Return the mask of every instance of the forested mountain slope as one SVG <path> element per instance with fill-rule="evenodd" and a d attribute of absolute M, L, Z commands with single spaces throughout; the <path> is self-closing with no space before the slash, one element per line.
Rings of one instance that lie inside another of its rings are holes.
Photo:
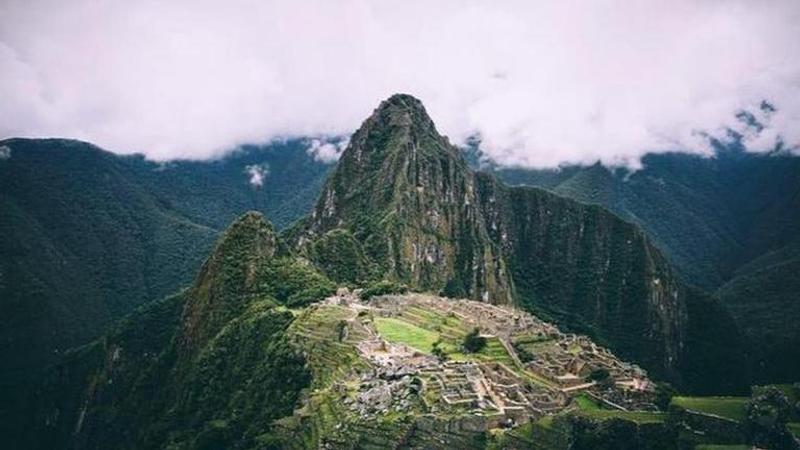
<path fill-rule="evenodd" d="M 740 145 L 718 146 L 716 154 L 709 158 L 677 153 L 645 156 L 642 170 L 632 172 L 621 169 L 609 169 L 599 164 L 587 167 L 568 166 L 557 170 L 538 170 L 490 167 L 491 171 L 508 183 L 542 187 L 582 202 L 601 205 L 643 228 L 680 272 L 684 280 L 715 294 L 736 318 L 738 326 L 745 332 L 753 379 L 763 382 L 793 379 L 800 370 L 800 340 L 796 325 L 800 320 L 800 297 L 796 288 L 797 261 L 800 256 L 800 158 L 780 151 L 767 154 L 746 153 Z M 473 162 L 478 162 L 473 148 L 470 152 Z"/>
<path fill-rule="evenodd" d="M 501 304 L 511 302 L 552 318 L 564 328 L 588 333 L 627 358 L 638 361 L 654 373 L 680 383 L 686 381 L 695 389 L 733 389 L 743 386 L 742 365 L 736 363 L 739 337 L 725 309 L 706 295 L 686 287 L 642 230 L 597 206 L 589 206 L 538 189 L 508 188 L 490 175 L 471 173 L 459 151 L 437 132 L 420 101 L 408 95 L 395 95 L 382 103 L 355 134 L 327 182 L 312 214 L 287 232 L 288 240 L 336 281 L 354 283 L 385 277 L 418 289 Z M 710 378 L 696 377 L 703 359 L 714 359 L 717 368 L 727 374 L 725 386 L 704 384 Z M 338 279 L 339 272 L 332 270 L 344 263 L 357 269 Z M 342 255 L 352 255 L 348 261 L 342 261 Z"/>
<path fill-rule="evenodd" d="M 142 303 L 170 295 L 190 282 L 221 230 L 244 211 L 255 209 L 273 217 L 283 227 L 308 210 L 329 167 L 314 160 L 303 141 L 290 141 L 263 147 L 248 147 L 218 161 L 154 163 L 137 156 L 118 156 L 81 141 L 12 139 L 0 142 L 6 156 L 0 160 L 0 317 L 4 318 L 0 333 L 0 422 L 12 428 L 17 418 L 13 411 L 26 384 L 37 379 L 41 369 L 56 360 L 65 349 L 88 342 L 101 333 L 106 325 Z M 257 166 L 263 175 L 260 186 L 252 185 L 249 167 Z"/>

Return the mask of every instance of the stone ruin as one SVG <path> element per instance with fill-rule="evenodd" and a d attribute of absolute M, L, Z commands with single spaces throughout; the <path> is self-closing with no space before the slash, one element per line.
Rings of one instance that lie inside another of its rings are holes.
<path fill-rule="evenodd" d="M 362 374 L 355 399 L 349 399 L 345 402 L 363 417 L 393 411 L 408 411 L 414 407 L 429 413 L 462 411 L 486 416 L 489 424 L 517 424 L 543 415 L 556 413 L 570 406 L 572 397 L 583 392 L 609 408 L 647 410 L 654 409 L 652 403 L 654 388 L 645 371 L 635 365 L 621 361 L 607 349 L 597 345 L 585 336 L 560 332 L 555 326 L 517 309 L 466 300 L 454 300 L 419 294 L 381 296 L 364 303 L 347 290 L 341 290 L 327 302 L 359 311 L 368 311 L 374 317 L 398 317 L 413 306 L 445 316 L 457 318 L 465 329 L 479 328 L 482 334 L 497 338 L 514 362 L 514 367 L 491 361 L 444 361 L 406 346 L 385 341 L 375 330 L 370 330 L 370 338 L 357 343 L 358 352 L 373 366 L 372 372 Z M 532 360 L 522 363 L 513 343 L 522 338 L 532 340 L 535 350 Z M 599 383 L 587 377 L 600 368 L 608 372 L 608 379 Z"/>

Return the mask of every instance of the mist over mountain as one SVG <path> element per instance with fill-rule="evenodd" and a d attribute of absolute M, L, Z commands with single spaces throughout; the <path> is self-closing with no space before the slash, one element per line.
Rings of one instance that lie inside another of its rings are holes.
<path fill-rule="evenodd" d="M 230 0 L 226 1 L 4 0 L 0 2 L 0 450 L 800 450 L 800 0 L 657 1 L 585 0 L 554 2 L 447 0 Z"/>
<path fill-rule="evenodd" d="M 489 169 L 509 184 L 538 186 L 582 202 L 600 205 L 643 228 L 679 271 L 685 281 L 716 295 L 731 312 L 746 335 L 753 361 L 751 367 L 755 380 L 793 379 L 799 369 L 797 322 L 800 318 L 798 297 L 791 272 L 796 268 L 800 238 L 800 158 L 780 152 L 763 155 L 750 154 L 735 146 L 718 146 L 715 156 L 707 158 L 677 153 L 645 156 L 642 169 L 636 171 L 608 168 L 598 164 L 590 166 L 565 166 L 557 170 L 540 170 L 494 167 Z M 480 164 L 474 147 L 468 151 L 474 164 Z"/>
<path fill-rule="evenodd" d="M 636 3 L 614 0 L 544 4 L 523 2 L 403 1 L 373 2 L 351 1 L 317 3 L 228 1 L 223 4 L 176 0 L 168 8 L 158 2 L 115 2 L 100 5 L 91 0 L 25 2 L 10 0 L 0 5 L 0 66 L 6 68 L 0 82 L 0 138 L 61 136 L 78 138 L 122 154 L 141 152 L 156 160 L 218 157 L 243 143 L 264 142 L 280 136 L 350 135 L 379 100 L 401 90 L 423 98 L 442 132 L 459 145 L 476 132 L 483 136 L 485 148 L 497 162 L 541 168 L 569 164 L 590 164 L 599 159 L 608 165 L 636 166 L 643 154 L 679 151 L 708 155 L 713 151 L 706 137 L 725 138 L 728 129 L 741 127 L 736 115 L 749 110 L 765 127 L 759 137 L 747 136 L 750 151 L 770 151 L 779 141 L 796 152 L 800 144 L 797 39 L 800 34 L 800 6 L 793 0 L 702 2 L 687 0 Z M 776 108 L 767 119 L 757 109 L 764 99 Z"/>
<path fill-rule="evenodd" d="M 25 401 L 16 396 L 37 379 L 44 367 L 58 360 L 67 348 L 84 344 L 98 336 L 112 322 L 146 302 L 177 292 L 192 280 L 220 232 L 245 211 L 258 210 L 270 215 L 278 226 L 284 227 L 309 210 L 328 167 L 306 152 L 308 141 L 293 141 L 243 149 L 220 161 L 153 163 L 139 156 L 117 156 L 84 142 L 57 139 L 41 140 L 12 139 L 0 142 L 10 155 L 0 161 L 0 230 L 0 315 L 6 319 L 0 333 L 0 384 L 3 400 L 0 412 L 4 426 L 14 429 L 19 418 L 14 408 Z M 259 184 L 252 183 L 252 167 L 260 167 L 262 177 Z"/>
<path fill-rule="evenodd" d="M 793 286 L 797 254 L 799 159 L 784 153 L 757 155 L 722 147 L 713 159 L 681 154 L 649 155 L 638 171 L 592 166 L 566 166 L 556 170 L 514 169 L 483 163 L 475 148 L 458 149 L 440 134 L 418 98 L 396 94 L 382 103 L 349 140 L 327 142 L 310 138 L 246 147 L 221 160 L 155 163 L 138 156 L 117 156 L 80 141 L 12 139 L 1 142 L 0 193 L 9 213 L 2 217 L 2 313 L 14 320 L 3 331 L 4 424 L 12 441 L 43 448 L 162 448 L 168 440 L 186 448 L 233 444 L 251 448 L 282 448 L 293 435 L 307 446 L 327 442 L 373 442 L 381 434 L 349 416 L 347 406 L 325 396 L 338 386 L 330 374 L 364 374 L 357 344 L 395 318 L 358 323 L 316 304 L 342 287 L 383 294 L 412 291 L 518 308 L 609 348 L 615 355 L 642 366 L 654 380 L 671 382 L 684 393 L 741 395 L 749 384 L 794 381 L 797 373 L 797 300 Z M 558 416 L 558 434 L 542 431 L 555 447 L 602 435 L 567 412 Z M 434 442 L 415 412 L 387 423 L 385 433 L 403 433 L 410 442 Z M 516 370 L 526 371 L 526 337 L 502 341 Z M 479 449 L 488 444 L 481 430 L 461 431 L 447 438 Z M 442 325 L 416 321 L 428 311 L 405 316 L 406 324 L 446 338 Z M 341 415 L 338 426 L 312 399 L 320 395 Z M 680 441 L 670 426 L 657 425 L 670 446 Z M 630 438 L 639 445 L 653 445 L 640 429 Z M 313 412 L 308 420 L 296 416 L 300 405 Z M 328 360 L 332 352 L 342 351 L 342 359 Z M 440 415 L 422 407 L 439 424 Z M 565 406 L 580 404 L 568 395 Z"/>

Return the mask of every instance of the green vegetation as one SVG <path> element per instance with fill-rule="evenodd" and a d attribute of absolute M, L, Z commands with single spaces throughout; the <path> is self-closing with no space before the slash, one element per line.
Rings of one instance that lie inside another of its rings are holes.
<path fill-rule="evenodd" d="M 602 368 L 594 370 L 589 374 L 588 379 L 594 381 L 601 382 L 605 381 L 609 378 L 610 374 L 609 374 L 608 370 Z"/>
<path fill-rule="evenodd" d="M 487 345 L 487 341 L 485 337 L 480 336 L 480 331 L 478 328 L 474 328 L 471 332 L 466 335 L 463 340 L 461 346 L 465 352 L 470 353 L 477 353 L 484 349 Z"/>
<path fill-rule="evenodd" d="M 0 146 L 9 147 L 13 156 L 0 162 L 0 317 L 4 318 L 0 333 L 0 429 L 0 435 L 8 436 L 21 429 L 19 410 L 26 409 L 28 388 L 40 381 L 44 368 L 59 361 L 68 348 L 84 344 L 99 336 L 113 322 L 143 304 L 168 296 L 189 285 L 213 246 L 215 239 L 237 216 L 254 209 L 266 213 L 281 229 L 308 212 L 331 165 L 320 164 L 305 152 L 307 145 L 297 140 L 244 149 L 216 161 L 155 163 L 138 156 L 118 156 L 87 143 L 60 139 L 11 139 L 0 141 Z M 253 165 L 270 167 L 259 188 L 249 185 L 245 167 Z"/>
<path fill-rule="evenodd" d="M 714 159 L 678 153 L 648 155 L 643 158 L 643 167 L 635 172 L 608 168 L 601 165 L 561 167 L 557 170 L 535 170 L 520 168 L 493 168 L 493 174 L 511 185 L 536 186 L 585 203 L 600 205 L 644 229 L 685 279 L 709 292 L 716 292 L 745 335 L 744 343 L 747 351 L 738 351 L 738 365 L 748 366 L 756 382 L 795 378 L 800 371 L 800 332 L 796 325 L 800 320 L 800 286 L 797 274 L 800 270 L 800 197 L 796 194 L 800 181 L 800 158 L 782 154 L 756 154 L 742 151 L 741 143 L 735 142 L 726 147 L 718 142 Z M 704 327 L 714 322 L 702 321 Z M 720 379 L 712 374 L 708 379 Z"/>
<path fill-rule="evenodd" d="M 379 333 L 388 341 L 395 343 L 404 344 L 425 353 L 430 353 L 435 343 L 439 342 L 439 337 L 438 333 L 421 328 L 407 322 L 393 318 L 375 318 L 375 325 Z"/>
<path fill-rule="evenodd" d="M 630 421 L 639 424 L 658 423 L 662 423 L 667 419 L 668 414 L 661 412 L 631 411 L 624 411 L 608 409 L 590 409 L 586 410 L 580 410 L 579 414 L 590 418 L 599 420 L 620 419 Z"/>
<path fill-rule="evenodd" d="M 745 407 L 749 399 L 746 397 L 689 397 L 677 396 L 672 398 L 671 404 L 687 410 L 724 417 L 738 422 L 742 422 L 747 419 Z"/>
<path fill-rule="evenodd" d="M 360 245 L 349 231 L 337 228 L 326 233 L 311 245 L 309 251 L 309 257 L 318 264 L 321 270 L 334 281 L 347 284 L 353 286 L 368 279 L 370 275 L 369 270 L 370 266 L 364 255 Z"/>
<path fill-rule="evenodd" d="M 668 416 L 666 413 L 658 412 L 634 411 L 624 411 L 613 409 L 605 409 L 594 400 L 587 395 L 578 395 L 574 400 L 578 408 L 576 413 L 582 416 L 598 420 L 617 419 L 625 420 L 640 424 L 653 423 L 663 423 Z"/>
<path fill-rule="evenodd" d="M 391 281 L 383 280 L 370 284 L 361 291 L 360 298 L 363 300 L 368 300 L 373 297 L 382 295 L 401 294 L 407 292 L 408 288 L 406 285 Z"/>
<path fill-rule="evenodd" d="M 314 164 L 306 179 L 285 161 L 309 161 L 301 143 L 285 156 L 271 155 L 278 168 L 261 188 L 247 184 L 246 166 L 264 163 L 265 152 L 254 148 L 215 163 L 178 162 L 159 166 L 137 157 L 117 158 L 76 142 L 10 140 L 14 157 L 0 161 L 0 247 L 0 263 L 0 317 L 11 318 L 0 333 L 2 416 L 0 433 L 30 419 L 32 447 L 165 448 L 174 450 L 330 447 L 382 448 L 400 443 L 412 447 L 482 448 L 490 435 L 463 431 L 480 425 L 450 423 L 461 406 L 432 417 L 422 401 L 410 415 L 392 409 L 373 421 L 357 417 L 346 405 L 358 396 L 356 379 L 369 367 L 353 344 L 369 335 L 372 323 L 384 338 L 439 357 L 501 364 L 533 383 L 551 384 L 517 366 L 498 337 L 483 337 L 456 316 L 413 308 L 394 318 L 375 318 L 318 301 L 333 293 L 338 283 L 359 287 L 363 299 L 415 289 L 498 302 L 511 301 L 609 346 L 621 357 L 635 360 L 658 378 L 680 380 L 682 392 L 741 391 L 749 363 L 757 379 L 788 378 L 798 367 L 797 303 L 794 277 L 800 252 L 795 172 L 785 172 L 776 189 L 740 183 L 775 200 L 766 207 L 744 195 L 723 208 L 733 214 L 708 220 L 712 230 L 696 239 L 710 259 L 687 263 L 698 217 L 716 214 L 704 194 L 693 205 L 692 183 L 707 167 L 649 197 L 637 184 L 652 185 L 663 173 L 626 174 L 624 183 L 600 166 L 570 170 L 552 188 L 595 205 L 568 200 L 541 189 L 505 186 L 488 174 L 471 174 L 455 148 L 439 135 L 418 99 L 399 94 L 384 102 L 356 133 L 311 214 L 280 236 L 256 212 L 244 215 L 223 234 L 191 287 L 180 294 L 134 309 L 187 283 L 222 227 L 243 207 L 276 213 L 284 227 L 316 196 L 326 167 Z M 512 448 L 670 448 L 678 439 L 681 445 L 746 441 L 778 449 L 798 433 L 797 388 L 785 386 L 754 388 L 754 397 L 684 397 L 663 385 L 657 394 L 659 406 L 672 405 L 668 413 L 610 410 L 587 395 L 579 396 L 569 411 L 496 434 Z M 527 336 L 512 343 L 524 362 L 552 343 L 542 336 Z M 712 267 L 703 286 L 720 287 L 714 297 L 684 285 L 681 276 Z M 58 360 L 32 401 L 20 384 L 37 378 L 37 369 Z M 88 341 L 113 319 L 134 310 L 98 339 L 60 355 L 67 346 Z M 653 233 L 666 258 L 640 229 L 596 205 L 604 204 Z M 589 379 L 608 381 L 608 372 L 593 371 Z M 688 223 L 664 220 L 663 214 L 685 217 Z M 675 214 L 678 205 L 695 215 Z M 682 269 L 673 271 L 667 256 Z"/>
<path fill-rule="evenodd" d="M 600 408 L 598 404 L 591 398 L 588 395 L 582 394 L 574 398 L 575 403 L 577 404 L 580 409 L 585 410 L 591 410 Z"/>
<path fill-rule="evenodd" d="M 296 313 L 281 305 L 300 306 L 322 298 L 332 290 L 334 285 L 305 262 L 290 257 L 270 227 L 259 214 L 249 212 L 227 229 L 192 287 L 180 295 L 140 309 L 99 340 L 75 353 L 52 373 L 37 402 L 67 412 L 33 435 L 37 448 L 61 448 L 75 432 L 90 436 L 93 444 L 101 448 L 256 448 L 256 443 L 275 442 L 271 427 L 274 420 L 291 415 L 301 397 L 301 391 L 325 380 L 316 366 L 309 370 L 309 361 L 318 364 L 325 358 L 337 357 L 345 371 L 357 366 L 355 351 L 346 345 L 342 321 L 350 319 L 335 308 L 321 308 L 325 326 L 314 333 L 326 332 L 324 348 L 300 346 L 298 342 L 318 309 L 310 308 L 296 320 Z M 336 364 L 321 367 L 328 376 L 338 375 Z M 121 443 L 118 436 L 121 430 L 137 430 Z"/>
<path fill-rule="evenodd" d="M 304 309 L 296 318 L 289 330 L 289 334 L 299 347 L 304 349 L 308 363 L 313 373 L 314 388 L 325 388 L 334 380 L 338 379 L 351 370 L 357 370 L 365 366 L 365 362 L 359 356 L 352 342 L 365 338 L 365 331 L 355 327 L 350 323 L 351 313 L 348 309 L 336 305 Z M 342 339 L 345 328 L 347 337 Z"/>
<path fill-rule="evenodd" d="M 431 354 L 438 358 L 440 362 L 443 362 L 450 358 L 442 347 L 441 340 L 437 340 L 433 345 L 431 352 Z"/>
<path fill-rule="evenodd" d="M 747 419 L 746 428 L 749 440 L 761 448 L 794 449 L 800 447 L 794 438 L 793 431 L 788 425 L 791 420 L 800 417 L 800 404 L 792 402 L 789 397 L 785 394 L 786 386 L 782 389 L 775 386 L 765 386 L 754 390 L 753 396 L 746 406 Z M 789 393 L 796 394 L 795 389 L 788 389 Z"/>
<path fill-rule="evenodd" d="M 473 353 L 453 353 L 450 355 L 453 359 L 462 360 L 473 360 L 489 362 L 496 362 L 501 363 L 510 369 L 527 378 L 531 378 L 532 374 L 522 370 L 516 366 L 513 360 L 497 337 L 491 337 L 486 339 L 486 345 L 477 352 Z"/>
<path fill-rule="evenodd" d="M 272 282 L 270 292 L 280 303 L 292 308 L 303 307 L 332 295 L 335 291 L 336 285 L 324 276 L 320 274 L 305 261 L 294 258 L 279 258 L 266 267 L 260 276 L 266 280 L 281 280 L 280 284 Z"/>

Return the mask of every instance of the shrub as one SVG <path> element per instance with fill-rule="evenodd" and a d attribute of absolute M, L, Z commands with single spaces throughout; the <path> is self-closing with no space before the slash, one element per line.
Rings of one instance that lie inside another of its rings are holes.
<path fill-rule="evenodd" d="M 448 358 L 446 352 L 442 349 L 441 345 L 440 347 L 441 342 L 440 340 L 434 343 L 432 347 L 431 353 L 438 358 L 440 362 L 445 362 Z"/>
<path fill-rule="evenodd" d="M 784 393 L 774 387 L 767 387 L 761 394 L 754 397 L 746 406 L 747 415 L 746 426 L 748 435 L 753 444 L 767 448 L 784 449 L 795 449 L 799 447 L 787 429 L 786 424 L 791 412 L 791 405 Z"/>
<path fill-rule="evenodd" d="M 608 379 L 610 375 L 607 369 L 600 368 L 594 370 L 589 374 L 588 379 L 593 381 L 600 382 L 604 381 Z"/>
<path fill-rule="evenodd" d="M 479 352 L 486 347 L 487 343 L 486 338 L 480 336 L 480 331 L 478 328 L 474 328 L 472 331 L 465 336 L 463 341 L 462 346 L 465 351 L 469 353 L 475 353 Z"/>
<path fill-rule="evenodd" d="M 386 280 L 382 280 L 367 287 L 360 293 L 360 298 L 364 301 L 376 296 L 394 294 L 402 294 L 408 292 L 408 287 L 402 284 Z"/>

